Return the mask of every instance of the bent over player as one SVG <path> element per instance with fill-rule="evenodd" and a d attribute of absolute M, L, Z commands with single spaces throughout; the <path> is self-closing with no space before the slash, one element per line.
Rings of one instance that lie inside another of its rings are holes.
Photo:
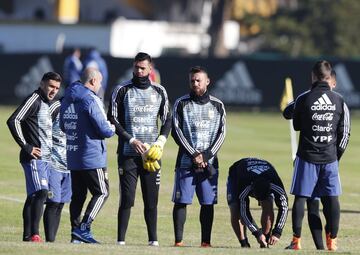
<path fill-rule="evenodd" d="M 133 64 L 133 78 L 117 86 L 112 93 L 112 99 L 109 106 L 108 117 L 111 122 L 115 125 L 118 138 L 118 146 L 117 150 L 118 158 L 118 164 L 120 183 L 120 203 L 118 213 L 118 245 L 125 245 L 125 237 L 129 221 L 131 208 L 134 204 L 137 182 L 139 175 L 140 177 L 144 206 L 144 215 L 147 227 L 148 235 L 148 244 L 151 246 L 158 246 L 157 231 L 157 209 L 160 180 L 160 173 L 161 159 L 163 148 L 171 129 L 171 113 L 169 107 L 169 103 L 166 91 L 164 87 L 156 83 L 152 83 L 149 79 L 152 59 L 147 53 L 140 52 L 135 57 Z M 159 118 L 161 125 L 159 130 L 158 123 Z"/>
<path fill-rule="evenodd" d="M 282 182 L 274 167 L 267 161 L 256 158 L 243 158 L 232 165 L 229 169 L 229 174 L 227 182 L 227 199 L 231 215 L 231 225 L 242 247 L 250 247 L 245 233 L 244 224 L 249 229 L 256 238 L 262 249 L 270 245 L 275 245 L 278 241 L 282 233 L 287 218 L 288 208 L 288 199 Z M 255 222 L 250 211 L 250 197 L 254 197 L 258 201 L 262 208 L 261 222 L 262 228 L 259 228 Z M 274 228 L 272 229 L 274 221 L 273 200 L 278 208 L 278 213 Z"/>
<path fill-rule="evenodd" d="M 173 117 L 173 124 L 172 135 L 179 146 L 179 149 L 175 168 L 175 180 L 172 201 L 174 202 L 173 215 L 175 238 L 175 246 L 183 246 L 183 233 L 186 217 L 186 206 L 192 203 L 193 197 L 195 190 L 201 206 L 200 212 L 201 234 L 201 247 L 211 247 L 211 234 L 214 212 L 214 206 L 217 202 L 218 167 L 218 161 L 217 154 L 225 138 L 225 120 L 226 116 L 223 103 L 218 99 L 208 94 L 207 88 L 210 82 L 207 72 L 203 67 L 192 67 L 189 74 L 190 88 L 190 93 L 179 98 L 174 104 Z"/>

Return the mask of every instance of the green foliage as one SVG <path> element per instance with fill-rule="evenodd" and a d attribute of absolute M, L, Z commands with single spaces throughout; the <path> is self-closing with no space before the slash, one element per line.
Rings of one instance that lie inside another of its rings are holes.
<path fill-rule="evenodd" d="M 357 32 L 360 25 L 360 1 L 356 0 L 318 0 L 316 1 L 308 0 L 299 1 L 299 8 L 294 10 L 279 10 L 279 12 L 268 19 L 250 16 L 246 17 L 247 22 L 256 20 L 256 22 L 261 28 L 260 35 L 263 41 L 260 51 L 272 51 L 295 57 L 300 56 L 306 57 L 325 56 L 333 56 L 351 58 L 360 57 L 360 34 Z"/>
<path fill-rule="evenodd" d="M 107 140 L 110 187 L 110 196 L 95 221 L 93 227 L 94 236 L 103 243 L 99 245 L 76 245 L 70 244 L 70 228 L 68 206 L 64 208 L 56 242 L 43 244 L 27 243 L 21 242 L 22 228 L 22 208 L 25 197 L 25 185 L 23 171 L 18 161 L 19 147 L 13 140 L 5 124 L 7 118 L 15 108 L 9 107 L 0 107 L 0 148 L 1 152 L 0 169 L 0 254 L 45 254 L 49 255 L 62 254 L 206 254 L 239 254 L 244 253 L 277 254 L 285 252 L 284 247 L 289 243 L 292 234 L 291 227 L 291 211 L 279 244 L 266 250 L 260 250 L 254 238 L 250 235 L 249 239 L 252 246 L 251 250 L 241 250 L 237 240 L 231 228 L 226 200 L 226 181 L 228 168 L 235 161 L 243 157 L 256 156 L 269 160 L 277 169 L 288 192 L 290 188 L 292 173 L 292 163 L 290 150 L 289 127 L 289 122 L 283 119 L 280 113 L 245 113 L 229 112 L 227 116 L 227 136 L 219 154 L 220 166 L 220 171 L 218 197 L 219 203 L 215 207 L 215 216 L 212 237 L 213 248 L 207 249 L 199 248 L 200 240 L 199 205 L 195 196 L 192 206 L 188 206 L 184 237 L 184 241 L 187 247 L 181 248 L 172 247 L 174 240 L 173 233 L 171 196 L 173 187 L 174 169 L 177 147 L 170 137 L 164 149 L 158 212 L 158 235 L 160 244 L 159 248 L 147 247 L 147 237 L 143 214 L 143 207 L 140 189 L 138 187 L 135 205 L 132 210 L 126 239 L 127 245 L 123 247 L 116 246 L 117 222 L 117 211 L 119 199 L 116 155 L 117 136 Z M 360 116 L 353 114 L 352 123 L 352 132 L 350 144 L 340 164 L 343 193 L 341 197 L 341 206 L 342 210 L 339 235 L 339 252 L 360 254 L 359 242 L 360 230 L 358 226 L 360 219 L 360 186 L 355 184 L 360 178 L 360 172 L 358 168 L 360 164 L 360 137 L 359 133 L 360 123 Z M 316 253 L 307 224 L 307 220 L 305 215 L 303 226 L 303 236 L 302 241 L 304 253 Z M 260 216 L 260 212 L 256 202 L 251 200 L 251 205 L 256 221 Z M 289 195 L 289 203 L 291 208 L 293 196 Z M 43 236 L 43 226 L 40 231 Z"/>

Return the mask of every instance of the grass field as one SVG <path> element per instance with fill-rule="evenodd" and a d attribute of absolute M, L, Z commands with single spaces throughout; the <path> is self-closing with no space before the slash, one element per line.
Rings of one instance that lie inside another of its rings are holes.
<path fill-rule="evenodd" d="M 103 243 L 99 245 L 73 245 L 69 243 L 70 229 L 68 207 L 64 209 L 63 215 L 56 243 L 46 244 L 22 243 L 22 209 L 25 198 L 25 187 L 23 171 L 18 161 L 19 147 L 13 140 L 6 126 L 6 120 L 14 109 L 13 107 L 0 107 L 0 250 L 0 254 L 139 254 L 251 254 L 259 253 L 266 254 L 292 253 L 283 249 L 291 240 L 291 213 L 290 213 L 280 242 L 275 246 L 265 250 L 260 250 L 254 238 L 250 235 L 251 250 L 241 250 L 232 230 L 229 219 L 229 213 L 226 202 L 226 181 L 228 168 L 234 161 L 247 156 L 256 156 L 269 160 L 277 169 L 284 182 L 287 191 L 289 192 L 292 174 L 292 165 L 290 153 L 289 123 L 283 119 L 280 113 L 227 113 L 227 136 L 219 155 L 220 165 L 219 194 L 219 202 L 215 209 L 215 216 L 212 235 L 213 248 L 209 249 L 199 248 L 200 240 L 199 207 L 196 197 L 193 205 L 188 207 L 187 221 L 185 227 L 184 240 L 186 248 L 173 248 L 172 204 L 171 200 L 174 166 L 177 148 L 170 138 L 164 151 L 158 212 L 158 234 L 160 247 L 148 247 L 146 229 L 143 217 L 143 208 L 140 189 L 138 189 L 135 207 L 133 207 L 126 240 L 128 246 L 122 247 L 116 246 L 118 195 L 118 181 L 116 161 L 116 147 L 117 139 L 114 137 L 108 140 L 108 157 L 111 189 L 109 199 L 93 224 L 93 230 L 95 237 Z M 352 118 L 352 129 L 350 143 L 340 165 L 343 194 L 340 198 L 342 211 L 339 235 L 339 248 L 338 253 L 353 254 L 360 254 L 360 185 L 360 132 L 360 115 L 353 113 Z M 316 253 L 305 218 L 303 226 L 303 253 L 309 254 Z M 256 203 L 252 201 L 255 217 L 259 219 L 259 211 Z M 290 209 L 294 198 L 289 194 Z M 40 232 L 43 236 L 43 226 Z"/>

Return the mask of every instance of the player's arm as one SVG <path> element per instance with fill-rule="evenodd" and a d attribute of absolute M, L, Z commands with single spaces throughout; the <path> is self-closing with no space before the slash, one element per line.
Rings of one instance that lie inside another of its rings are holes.
<path fill-rule="evenodd" d="M 37 99 L 39 95 L 34 93 L 23 102 L 14 112 L 9 118 L 7 122 L 8 127 L 14 139 L 19 146 L 30 155 L 36 156 L 41 153 L 40 149 L 35 147 L 32 145 L 27 143 L 23 134 L 22 122 L 26 121 L 28 117 L 36 112 L 39 106 Z M 34 151 L 34 148 L 38 149 L 38 151 Z"/>
<path fill-rule="evenodd" d="M 285 119 L 289 119 L 288 120 L 293 118 L 294 107 L 295 101 L 292 101 L 292 102 L 288 104 L 285 108 L 283 112 L 283 116 Z"/>
<path fill-rule="evenodd" d="M 162 99 L 159 110 L 159 115 L 161 122 L 160 135 L 164 136 L 166 138 L 168 137 L 171 129 L 172 123 L 172 118 L 170 105 L 166 91 L 162 88 L 160 91 L 160 92 Z"/>
<path fill-rule="evenodd" d="M 349 141 L 350 133 L 350 125 L 351 127 L 350 120 L 350 116 L 349 111 L 347 106 L 344 101 L 343 106 L 343 112 L 340 119 L 337 131 L 337 156 L 339 161 L 344 152 L 346 148 Z"/>
<path fill-rule="evenodd" d="M 126 141 L 130 141 L 132 137 L 125 129 L 120 122 L 119 113 L 123 113 L 123 99 L 125 95 L 126 91 L 126 87 L 119 85 L 113 91 L 108 110 L 108 114 L 107 115 L 108 119 L 115 127 L 116 134 L 120 137 Z"/>
<path fill-rule="evenodd" d="M 97 131 L 97 132 L 101 138 L 108 138 L 114 135 L 115 133 L 115 127 L 108 121 L 104 110 L 103 107 L 102 101 L 98 97 L 94 95 L 91 100 L 90 99 L 87 103 L 87 107 L 90 120 L 93 126 Z"/>
<path fill-rule="evenodd" d="M 60 109 L 60 105 L 61 105 L 59 100 L 58 100 L 54 102 L 53 102 L 50 107 L 49 109 L 52 120 L 53 121 L 54 121 L 59 113 Z"/>
<path fill-rule="evenodd" d="M 185 136 L 182 130 L 183 114 L 183 105 L 181 99 L 179 99 L 174 103 L 172 122 L 172 135 L 176 143 L 189 154 L 193 156 L 197 156 L 199 152 L 191 146 L 189 142 Z"/>
<path fill-rule="evenodd" d="M 288 213 L 288 199 L 282 183 L 280 179 L 279 182 L 274 181 L 274 183 L 271 183 L 271 188 L 272 192 L 274 195 L 274 199 L 275 203 L 278 208 L 277 219 L 276 217 L 276 222 L 272 231 L 272 236 L 274 236 L 278 239 L 279 239 L 282 233 L 283 228 L 284 228 Z"/>
<path fill-rule="evenodd" d="M 249 185 L 242 189 L 241 189 L 239 198 L 240 208 L 240 215 L 241 219 L 251 232 L 256 238 L 259 238 L 262 233 L 262 230 L 258 227 L 253 219 L 252 215 L 250 211 L 250 206 L 249 195 L 252 189 L 251 185 Z"/>
<path fill-rule="evenodd" d="M 217 133 L 217 135 L 214 141 L 207 150 L 206 150 L 202 152 L 203 160 L 206 162 L 210 159 L 216 155 L 224 141 L 226 133 L 226 114 L 224 106 L 222 102 L 218 101 L 216 101 L 217 105 L 218 113 L 219 111 L 221 121 Z"/>

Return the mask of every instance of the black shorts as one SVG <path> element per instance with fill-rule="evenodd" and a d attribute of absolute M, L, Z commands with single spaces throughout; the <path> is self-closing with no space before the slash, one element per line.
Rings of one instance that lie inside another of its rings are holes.
<path fill-rule="evenodd" d="M 144 206 L 148 208 L 152 208 L 157 207 L 160 182 L 160 178 L 161 170 L 154 172 L 150 172 L 144 169 L 142 163 L 141 157 L 132 157 L 122 158 L 118 157 L 118 168 L 120 183 L 120 208 L 129 208 L 134 206 L 135 197 L 136 193 L 136 189 L 138 177 L 140 176 L 140 180 L 143 200 L 144 202 Z M 158 163 L 161 165 L 161 162 Z"/>

